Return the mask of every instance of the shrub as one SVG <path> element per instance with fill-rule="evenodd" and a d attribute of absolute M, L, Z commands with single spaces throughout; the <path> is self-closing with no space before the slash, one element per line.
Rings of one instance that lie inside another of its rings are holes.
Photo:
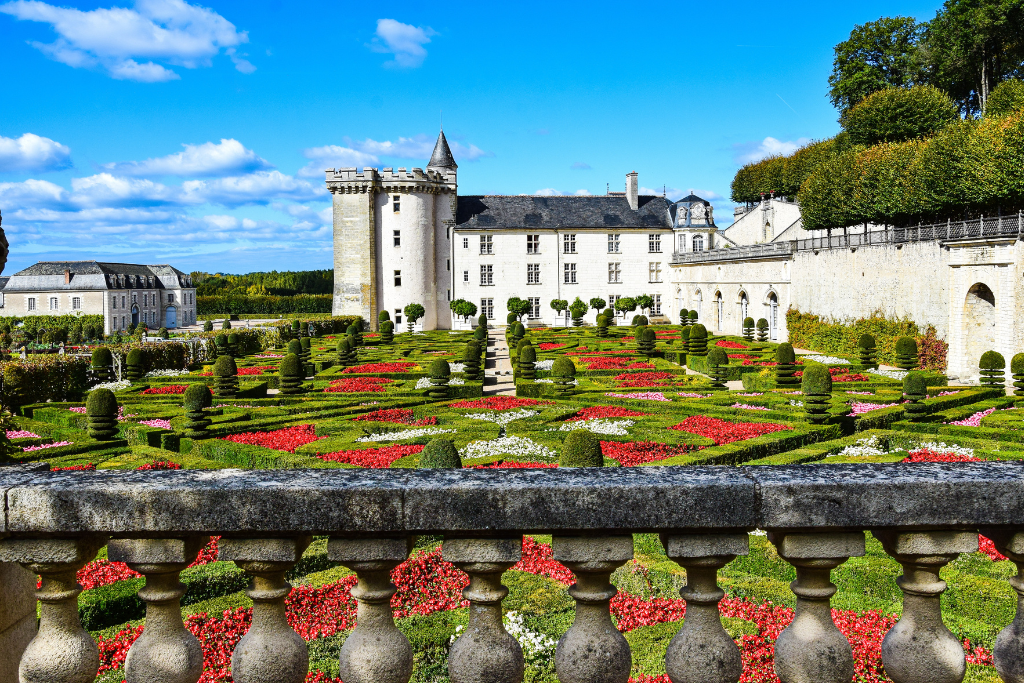
<path fill-rule="evenodd" d="M 896 340 L 895 348 L 897 367 L 906 370 L 913 370 L 918 368 L 917 344 L 914 339 L 910 337 L 901 337 Z"/>
<path fill-rule="evenodd" d="M 162 327 L 158 329 L 157 335 L 162 339 L 166 340 L 170 338 L 169 332 L 166 327 Z"/>
<path fill-rule="evenodd" d="M 990 350 L 982 354 L 979 363 L 979 368 L 981 377 L 980 382 L 983 386 L 994 388 L 1005 386 L 1005 379 L 1004 375 L 1005 365 L 1005 360 L 1002 355 L 994 351 Z"/>
<path fill-rule="evenodd" d="M 759 318 L 756 324 L 757 342 L 768 342 L 769 324 L 766 318 Z"/>
<path fill-rule="evenodd" d="M 603 467 L 603 459 L 600 442 L 597 436 L 586 429 L 576 429 L 569 432 L 563 443 L 559 459 L 559 467 Z"/>
<path fill-rule="evenodd" d="M 478 316 L 477 326 L 486 330 L 488 325 L 488 321 L 487 316 L 481 313 L 479 317 Z"/>
<path fill-rule="evenodd" d="M 304 378 L 303 366 L 301 360 L 298 355 L 289 352 L 282 360 L 279 369 L 279 384 L 280 394 L 289 395 L 304 393 L 302 385 Z"/>
<path fill-rule="evenodd" d="M 233 398 L 237 395 L 238 387 L 237 367 L 233 358 L 226 355 L 218 358 L 214 365 L 213 371 L 215 380 L 216 394 L 221 397 L 228 398 Z"/>
<path fill-rule="evenodd" d="M 606 338 L 608 335 L 608 324 L 609 326 L 608 318 L 604 315 L 599 315 L 596 321 L 597 327 L 596 332 L 596 336 L 600 338 Z"/>
<path fill-rule="evenodd" d="M 474 340 L 466 344 L 463 351 L 462 358 L 466 379 L 473 381 L 480 379 L 481 371 L 481 355 L 479 346 Z"/>
<path fill-rule="evenodd" d="M 1024 353 L 1018 353 L 1013 356 L 1011 360 L 1011 370 L 1013 379 L 1014 391 L 1014 395 L 1019 396 L 1024 396 Z"/>
<path fill-rule="evenodd" d="M 298 318 L 291 320 L 291 329 L 295 334 L 299 334 L 301 331 L 301 322 Z"/>
<path fill-rule="evenodd" d="M 685 326 L 689 325 L 689 310 L 685 308 L 681 309 L 679 314 L 680 318 L 680 325 Z"/>
<path fill-rule="evenodd" d="M 113 380 L 113 357 L 110 350 L 106 347 L 101 346 L 93 351 L 91 358 L 91 364 L 93 372 L 96 378 L 103 382 L 109 382 Z"/>
<path fill-rule="evenodd" d="M 688 316 L 691 325 L 698 320 L 698 312 L 695 310 L 690 310 Z"/>
<path fill-rule="evenodd" d="M 213 330 L 213 324 L 212 320 L 205 320 L 204 323 L 203 328 L 204 332 L 212 332 Z"/>
<path fill-rule="evenodd" d="M 404 312 L 406 316 L 407 325 L 407 329 L 409 333 L 413 332 L 415 324 L 418 320 L 424 317 L 426 312 L 423 306 L 417 303 L 411 303 L 404 307 Z"/>
<path fill-rule="evenodd" d="M 792 345 L 788 343 L 781 343 L 776 350 L 776 362 L 775 371 L 776 383 L 781 386 L 794 386 L 800 383 L 800 379 L 795 376 L 795 354 Z"/>
<path fill-rule="evenodd" d="M 221 329 L 224 330 L 228 330 L 232 328 L 231 324 L 229 320 L 224 320 L 222 323 Z"/>
<path fill-rule="evenodd" d="M 299 328 L 299 337 L 306 337 L 310 336 L 310 327 L 308 321 L 300 321 Z"/>
<path fill-rule="evenodd" d="M 141 350 L 137 348 L 133 348 L 128 353 L 126 357 L 127 377 L 132 383 L 140 381 L 145 377 L 146 373 L 144 359 Z"/>
<path fill-rule="evenodd" d="M 863 334 L 858 341 L 858 351 L 860 363 L 865 369 L 878 368 L 877 355 L 877 348 L 875 338 L 869 334 Z"/>
<path fill-rule="evenodd" d="M 86 402 L 86 412 L 88 424 L 88 433 L 91 438 L 102 441 L 111 440 L 115 438 L 118 432 L 117 416 L 118 412 L 118 404 L 114 393 L 108 389 L 101 389 L 91 391 Z"/>
<path fill-rule="evenodd" d="M 380 344 L 387 345 L 393 344 L 394 340 L 394 323 L 389 320 L 385 320 L 380 323 L 379 329 L 380 331 Z"/>
<path fill-rule="evenodd" d="M 823 424 L 828 418 L 828 409 L 832 391 L 832 381 L 828 366 L 816 363 L 804 367 L 801 385 L 804 405 L 808 421 L 813 424 Z"/>
<path fill-rule="evenodd" d="M 565 356 L 559 356 L 554 360 L 551 370 L 551 374 L 556 394 L 563 397 L 571 396 L 574 392 L 574 382 L 576 370 L 572 360 Z"/>
<path fill-rule="evenodd" d="M 448 398 L 449 391 L 448 385 L 451 375 L 451 369 L 448 361 L 439 358 L 432 361 L 428 370 L 432 387 L 426 392 L 429 397 L 436 400 Z"/>
<path fill-rule="evenodd" d="M 525 379 L 535 379 L 536 375 L 535 369 L 536 351 L 532 344 L 527 339 L 520 342 L 518 349 L 518 368 L 520 376 Z"/>
<path fill-rule="evenodd" d="M 568 307 L 572 320 L 572 324 L 577 327 L 582 326 L 584 317 L 590 308 L 589 304 L 583 301 L 577 296 L 573 302 Z"/>
<path fill-rule="evenodd" d="M 687 351 L 688 355 L 697 356 L 706 356 L 708 352 L 707 339 L 707 333 L 706 328 L 701 324 L 697 323 L 690 326 L 689 331 L 689 336 L 687 342 Z"/>
<path fill-rule="evenodd" d="M 350 348 L 348 340 L 347 339 L 342 339 L 338 342 L 336 347 L 338 364 L 345 368 L 350 366 L 349 356 L 350 354 Z"/>
<path fill-rule="evenodd" d="M 286 349 L 286 354 L 294 354 L 301 357 L 302 353 L 303 353 L 301 341 L 298 339 L 293 339 L 288 342 Z"/>
<path fill-rule="evenodd" d="M 634 315 L 631 321 L 631 326 L 640 326 L 640 327 L 648 325 L 649 321 L 647 317 L 642 315 Z"/>
<path fill-rule="evenodd" d="M 996 86 L 990 93 L 986 103 L 985 116 L 990 117 L 1002 116 L 1024 110 L 1024 81 L 1017 79 L 1008 79 Z"/>
<path fill-rule="evenodd" d="M 205 408 L 212 406 L 212 395 L 207 385 L 197 383 L 189 386 L 183 396 L 183 403 L 186 416 L 186 436 L 191 439 L 203 438 L 206 434 L 206 429 L 211 422 L 204 411 Z"/>
<path fill-rule="evenodd" d="M 232 333 L 227 336 L 227 346 L 228 352 L 233 358 L 243 355 L 239 335 L 235 333 Z"/>
<path fill-rule="evenodd" d="M 453 441 L 449 439 L 436 438 L 429 441 L 421 452 L 419 462 L 419 468 L 439 468 L 443 469 L 462 468 L 462 462 L 458 450 Z"/>
<path fill-rule="evenodd" d="M 37 402 L 78 400 L 87 389 L 89 361 L 78 357 L 47 354 L 36 356 L 30 356 L 27 360 L 16 359 L 0 364 L 3 387 L 0 396 L 4 405 L 13 411 L 19 406 Z"/>
<path fill-rule="evenodd" d="M 688 348 L 688 344 L 690 332 L 690 326 L 685 326 L 680 328 L 680 339 L 682 347 L 685 352 Z"/>
<path fill-rule="evenodd" d="M 641 328 L 640 338 L 638 344 L 639 351 L 644 355 L 651 358 L 655 353 L 656 335 L 655 331 L 648 327 Z"/>
<path fill-rule="evenodd" d="M 303 362 L 307 364 L 311 362 L 311 339 L 308 337 L 301 337 L 299 341 L 301 350 L 301 354 L 300 356 Z M 351 340 L 351 335 L 348 336 Z"/>
<path fill-rule="evenodd" d="M 889 88 L 875 92 L 844 113 L 840 122 L 848 133 L 853 144 L 874 145 L 881 143 L 898 142 L 934 135 L 948 125 L 959 120 L 959 114 L 956 106 L 948 95 L 934 86 L 925 85 L 908 88 Z"/>
<path fill-rule="evenodd" d="M 725 382 L 728 374 L 728 367 L 729 360 L 725 350 L 717 346 L 710 348 L 707 357 L 707 363 L 710 369 L 713 382 L 712 386 L 717 389 L 722 389 L 726 388 Z"/>
<path fill-rule="evenodd" d="M 751 317 L 747 317 L 743 320 L 742 331 L 742 336 L 747 341 L 754 341 L 755 335 L 755 320 Z"/>
<path fill-rule="evenodd" d="M 378 323 L 382 323 L 386 321 L 390 321 L 391 320 L 389 312 L 386 310 L 382 310 L 378 315 Z"/>
<path fill-rule="evenodd" d="M 511 312 L 507 315 L 506 322 L 509 326 L 517 322 L 518 322 L 518 315 Z"/>
<path fill-rule="evenodd" d="M 354 337 L 357 347 L 364 345 L 361 333 L 361 325 L 357 322 L 349 326 L 347 333 L 350 337 Z"/>
<path fill-rule="evenodd" d="M 488 337 L 487 330 L 485 326 L 478 326 L 474 331 L 474 338 L 478 343 L 482 349 L 485 349 Z"/>
<path fill-rule="evenodd" d="M 903 380 L 903 391 L 904 399 L 910 403 L 904 403 L 903 407 L 907 418 L 913 421 L 921 420 L 927 413 L 927 408 L 924 402 L 927 390 L 927 382 L 924 374 L 917 371 L 909 371 Z"/>

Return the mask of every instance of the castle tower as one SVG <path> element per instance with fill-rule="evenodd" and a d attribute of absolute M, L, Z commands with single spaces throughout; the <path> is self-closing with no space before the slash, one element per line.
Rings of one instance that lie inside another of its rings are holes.
<path fill-rule="evenodd" d="M 380 310 L 387 310 L 394 321 L 400 317 L 405 324 L 404 307 L 411 303 L 420 303 L 427 312 L 420 322 L 424 330 L 450 328 L 451 318 L 448 304 L 451 287 L 451 241 L 457 201 L 457 165 L 442 131 L 439 136 L 426 170 L 419 169 L 365 168 L 360 172 L 355 168 L 327 169 L 326 182 L 333 201 L 334 251 L 335 277 L 333 315 L 359 315 L 375 330 Z"/>

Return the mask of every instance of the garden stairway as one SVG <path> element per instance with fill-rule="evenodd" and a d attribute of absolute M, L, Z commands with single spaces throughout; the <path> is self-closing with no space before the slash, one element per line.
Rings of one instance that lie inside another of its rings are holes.
<path fill-rule="evenodd" d="M 485 380 L 483 390 L 484 396 L 497 395 L 509 395 L 514 396 L 516 391 L 514 378 L 507 343 L 504 339 L 491 338 L 488 342 L 487 362 L 485 368 Z"/>

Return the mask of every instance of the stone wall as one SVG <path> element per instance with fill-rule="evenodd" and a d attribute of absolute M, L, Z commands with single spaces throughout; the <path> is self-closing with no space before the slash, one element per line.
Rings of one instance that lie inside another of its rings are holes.
<path fill-rule="evenodd" d="M 0 683 L 15 683 L 19 680 L 18 667 L 23 651 L 36 632 L 35 577 L 16 563 L 0 563 L 0 586 L 4 587 L 0 595 Z"/>
<path fill-rule="evenodd" d="M 377 248 L 373 212 L 373 192 L 365 191 L 348 193 L 337 192 L 333 194 L 334 244 L 334 267 L 335 275 L 333 305 L 333 315 L 361 315 L 372 328 L 376 329 L 377 291 L 375 275 L 376 271 Z"/>

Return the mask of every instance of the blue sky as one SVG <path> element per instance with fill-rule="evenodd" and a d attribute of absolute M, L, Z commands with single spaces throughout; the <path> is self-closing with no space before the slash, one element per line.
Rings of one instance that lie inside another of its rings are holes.
<path fill-rule="evenodd" d="M 836 113 L 826 98 L 833 48 L 858 23 L 900 14 L 929 20 L 940 2 L 818 2 L 536 3 L 414 3 L 392 4 L 261 1 L 190 4 L 181 0 L 78 2 L 0 1 L 0 60 L 6 97 L 0 115 L 0 209 L 11 250 L 7 275 L 40 260 L 96 259 L 173 264 L 185 270 L 236 271 L 327 268 L 332 264 L 329 200 L 321 171 L 330 166 L 425 166 L 442 116 L 458 164 L 460 194 L 602 193 L 622 189 L 626 172 L 637 170 L 642 187 L 678 196 L 692 189 L 714 202 L 720 226 L 730 223 L 729 182 L 740 163 L 837 132 Z"/>

